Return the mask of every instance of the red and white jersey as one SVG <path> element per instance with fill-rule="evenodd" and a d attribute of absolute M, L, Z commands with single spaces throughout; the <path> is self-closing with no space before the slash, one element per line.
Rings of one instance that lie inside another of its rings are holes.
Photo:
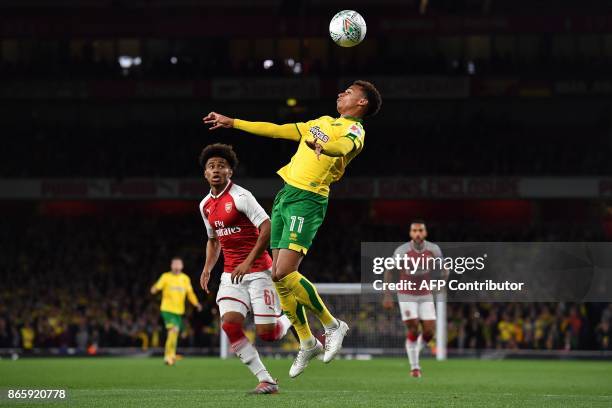
<path fill-rule="evenodd" d="M 257 241 L 259 234 L 259 227 L 269 216 L 249 191 L 237 185 L 230 181 L 224 190 L 216 196 L 209 193 L 200 203 L 200 211 L 204 221 L 209 239 L 215 237 L 219 240 L 224 257 L 224 272 L 231 272 L 241 263 L 245 260 Z M 272 260 L 267 251 L 254 261 L 250 272 L 259 272 L 271 269 L 272 265 Z"/>
<path fill-rule="evenodd" d="M 408 265 L 427 265 L 427 258 L 442 258 L 442 253 L 438 245 L 428 241 L 424 240 L 420 249 L 416 248 L 415 243 L 411 241 L 401 245 L 394 251 L 394 256 L 398 255 L 402 256 L 405 254 L 412 260 Z M 421 282 L 430 279 L 431 270 L 423 268 L 418 268 L 413 271 L 410 269 L 401 271 L 400 276 L 400 280 L 415 282 L 415 290 L 404 290 L 399 293 L 419 296 L 431 295 L 431 290 L 425 289 L 420 289 Z"/>

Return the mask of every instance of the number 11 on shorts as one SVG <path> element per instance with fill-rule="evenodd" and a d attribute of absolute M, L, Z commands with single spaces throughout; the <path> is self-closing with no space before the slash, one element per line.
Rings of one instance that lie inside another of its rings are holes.
<path fill-rule="evenodd" d="M 304 221 L 304 217 L 294 216 L 289 217 L 291 218 L 290 231 L 295 231 L 295 227 L 296 219 L 298 222 L 297 233 L 301 233 Z"/>

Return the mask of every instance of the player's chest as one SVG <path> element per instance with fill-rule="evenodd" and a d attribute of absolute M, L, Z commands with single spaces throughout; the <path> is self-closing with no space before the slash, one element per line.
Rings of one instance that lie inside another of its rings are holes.
<path fill-rule="evenodd" d="M 236 225 L 243 221 L 243 215 L 236 208 L 235 202 L 230 198 L 226 199 L 222 199 L 211 201 L 205 208 L 206 215 L 210 224 L 213 229 L 225 228 L 229 226 Z"/>
<path fill-rule="evenodd" d="M 342 129 L 345 128 L 344 124 L 337 122 L 319 122 L 309 127 L 308 132 L 308 137 L 305 139 L 312 140 L 313 138 L 324 144 L 336 140 L 342 136 Z"/>
<path fill-rule="evenodd" d="M 420 251 L 410 250 L 406 253 L 408 262 L 407 263 L 407 271 L 421 271 L 428 270 L 432 269 L 430 260 L 434 260 L 434 253 L 428 250 Z"/>
<path fill-rule="evenodd" d="M 185 286 L 183 282 L 181 281 L 177 281 L 169 283 L 168 288 L 171 292 L 175 292 L 182 293 L 186 291 Z"/>

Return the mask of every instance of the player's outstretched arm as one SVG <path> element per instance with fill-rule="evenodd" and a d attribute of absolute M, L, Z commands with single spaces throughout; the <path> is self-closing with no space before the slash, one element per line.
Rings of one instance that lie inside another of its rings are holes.
<path fill-rule="evenodd" d="M 203 118 L 203 123 L 211 125 L 210 130 L 215 130 L 219 128 L 234 128 L 248 132 L 259 136 L 283 139 L 300 142 L 301 136 L 295 124 L 287 124 L 279 125 L 267 122 L 252 122 L 228 117 L 211 111 L 207 116 Z"/>

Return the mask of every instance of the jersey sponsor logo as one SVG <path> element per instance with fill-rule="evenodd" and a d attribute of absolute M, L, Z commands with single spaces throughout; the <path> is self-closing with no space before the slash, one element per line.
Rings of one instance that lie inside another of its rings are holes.
<path fill-rule="evenodd" d="M 320 128 L 319 126 L 314 126 L 309 129 L 309 130 L 315 139 L 321 140 L 322 142 L 327 143 L 329 140 L 329 136 L 324 133 Z"/>
<path fill-rule="evenodd" d="M 217 237 L 227 236 L 238 233 L 241 231 L 241 227 L 229 227 L 227 228 L 220 228 L 214 231 L 216 232 Z"/>
<path fill-rule="evenodd" d="M 228 213 L 230 213 L 232 209 L 232 203 L 230 202 L 226 202 L 225 205 L 225 211 Z"/>
<path fill-rule="evenodd" d="M 181 286 L 169 286 L 168 289 L 172 291 L 184 292 L 185 290 L 185 288 Z"/>

